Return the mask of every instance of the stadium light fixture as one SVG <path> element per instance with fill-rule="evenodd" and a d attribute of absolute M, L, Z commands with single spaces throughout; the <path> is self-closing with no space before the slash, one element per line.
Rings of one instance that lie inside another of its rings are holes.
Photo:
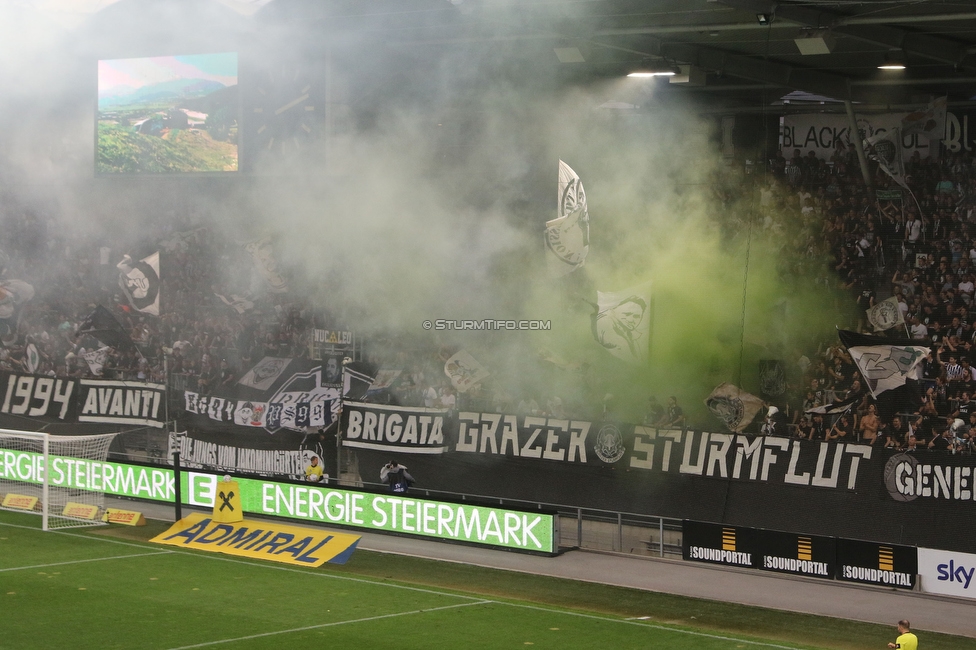
<path fill-rule="evenodd" d="M 885 55 L 884 60 L 877 68 L 881 70 L 902 70 L 906 69 L 906 64 L 903 56 L 899 53 L 890 52 Z"/>
<path fill-rule="evenodd" d="M 627 77 L 632 78 L 669 77 L 671 77 L 679 73 L 675 66 L 661 65 L 656 65 L 652 66 L 644 66 L 627 74 Z"/>

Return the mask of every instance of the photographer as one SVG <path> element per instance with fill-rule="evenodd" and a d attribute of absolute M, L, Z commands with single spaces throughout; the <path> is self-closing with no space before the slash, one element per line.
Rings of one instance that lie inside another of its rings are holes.
<path fill-rule="evenodd" d="M 392 460 L 380 469 L 380 479 L 382 483 L 389 485 L 392 492 L 397 493 L 405 493 L 411 485 L 415 482 L 414 478 L 410 475 L 405 466 L 398 464 L 396 460 Z"/>

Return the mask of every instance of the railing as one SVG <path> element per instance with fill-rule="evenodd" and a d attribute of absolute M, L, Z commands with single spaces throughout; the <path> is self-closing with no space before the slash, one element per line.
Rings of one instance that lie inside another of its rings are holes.
<path fill-rule="evenodd" d="M 556 511 L 558 518 L 557 535 L 558 547 L 565 550 L 573 548 L 630 554 L 648 557 L 682 557 L 682 520 L 643 514 L 584 508 L 569 505 L 501 498 L 438 490 L 412 488 L 409 493 L 435 499 L 439 498 L 464 502 L 471 501 L 482 504 L 528 511 L 537 510 Z M 384 484 L 358 480 L 358 475 L 340 473 L 339 486 L 385 490 L 389 487 Z"/>

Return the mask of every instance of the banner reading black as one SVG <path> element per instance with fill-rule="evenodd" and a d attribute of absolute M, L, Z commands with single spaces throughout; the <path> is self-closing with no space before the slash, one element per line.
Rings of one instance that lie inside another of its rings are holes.
<path fill-rule="evenodd" d="M 705 562 L 732 566 L 754 568 L 758 567 L 758 549 L 756 529 L 684 520 L 682 524 L 683 538 L 682 556 L 684 560 Z"/>
<path fill-rule="evenodd" d="M 887 586 L 904 589 L 914 589 L 918 571 L 918 562 L 917 549 L 913 547 L 849 540 L 837 539 L 837 578 L 841 580 Z"/>

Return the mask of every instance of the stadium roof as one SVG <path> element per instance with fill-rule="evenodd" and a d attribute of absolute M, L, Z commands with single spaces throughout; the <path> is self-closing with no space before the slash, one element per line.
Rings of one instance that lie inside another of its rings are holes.
<path fill-rule="evenodd" d="M 754 110 L 774 104 L 793 91 L 800 91 L 807 104 L 849 99 L 866 104 L 895 105 L 925 101 L 930 97 L 948 94 L 952 103 L 966 102 L 976 95 L 976 3 L 971 1 L 843 0 L 575 0 L 209 0 L 260 24 L 295 25 L 319 35 L 356 32 L 378 47 L 438 50 L 487 48 L 539 65 L 553 65 L 554 73 L 566 84 L 619 77 L 644 66 L 674 67 L 683 77 L 655 81 L 675 94 L 690 95 L 717 108 Z M 109 13 L 123 5 L 152 4 L 155 0 L 19 0 L 47 11 Z M 879 70 L 884 61 L 904 62 L 904 70 Z"/>

